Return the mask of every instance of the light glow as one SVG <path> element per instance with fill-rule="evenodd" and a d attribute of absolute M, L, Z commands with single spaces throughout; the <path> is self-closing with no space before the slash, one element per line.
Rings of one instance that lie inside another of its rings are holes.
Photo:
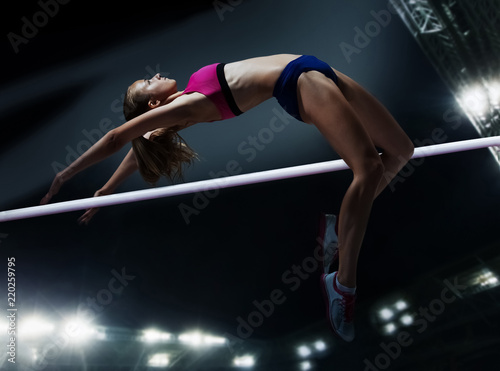
<path fill-rule="evenodd" d="M 167 367 L 170 361 L 167 353 L 158 353 L 156 354 L 155 354 L 150 358 L 148 362 L 148 366 L 153 367 Z"/>
<path fill-rule="evenodd" d="M 400 320 L 402 324 L 407 325 L 411 325 L 413 322 L 413 317 L 411 315 L 407 314 L 406 314 L 402 316 Z"/>
<path fill-rule="evenodd" d="M 309 356 L 310 354 L 311 356 L 311 351 L 308 346 L 303 345 L 301 346 L 299 346 L 297 350 L 299 355 L 304 358 Z"/>
<path fill-rule="evenodd" d="M 326 345 L 324 341 L 320 340 L 319 340 L 314 343 L 315 350 L 316 349 L 318 351 L 324 351 L 326 349 Z"/>
<path fill-rule="evenodd" d="M 307 361 L 303 361 L 300 365 L 301 370 L 310 370 L 312 367 L 311 362 Z"/>
<path fill-rule="evenodd" d="M 488 91 L 491 105 L 496 108 L 500 108 L 500 80 L 495 80 L 489 83 L 488 84 Z"/>
<path fill-rule="evenodd" d="M 400 311 L 405 310 L 408 306 L 408 304 L 403 300 L 399 300 L 395 305 L 397 310 L 398 309 Z"/>
<path fill-rule="evenodd" d="M 253 356 L 247 355 L 243 355 L 245 356 L 235 357 L 233 361 L 233 365 L 237 367 L 248 368 L 253 367 L 255 364 L 255 360 Z"/>
<path fill-rule="evenodd" d="M 396 327 L 394 323 L 388 323 L 388 324 L 384 326 L 385 333 L 387 334 L 391 334 L 395 332 L 396 331 Z"/>
<path fill-rule="evenodd" d="M 220 337 L 199 333 L 201 332 L 189 332 L 191 333 L 186 333 L 179 335 L 179 341 L 192 346 L 196 347 L 203 346 L 207 346 L 222 345 L 226 343 L 226 338 Z"/>
<path fill-rule="evenodd" d="M 384 308 L 380 310 L 379 314 L 382 319 L 387 320 L 391 319 L 392 318 L 394 314 L 393 311 L 388 308 Z"/>
<path fill-rule="evenodd" d="M 143 336 L 141 339 L 142 341 L 152 343 L 170 340 L 172 336 L 170 333 L 162 332 L 158 330 L 154 329 L 148 329 L 143 332 Z"/>
<path fill-rule="evenodd" d="M 78 317 L 76 317 L 66 322 L 65 329 L 65 333 L 70 337 L 71 341 L 76 342 L 85 342 L 89 340 L 92 336 L 96 336 L 98 332 L 96 328 L 89 323 L 89 321 Z"/>
<path fill-rule="evenodd" d="M 486 116 L 490 109 L 489 96 L 488 92 L 482 85 L 478 84 L 473 86 L 465 88 L 459 96 L 459 101 L 463 109 L 467 112 L 475 116 L 484 117 Z"/>
<path fill-rule="evenodd" d="M 205 335 L 203 339 L 204 343 L 207 345 L 223 345 L 226 343 L 226 339 L 222 337 L 213 336 L 209 335 Z"/>
<path fill-rule="evenodd" d="M 54 325 L 46 320 L 38 317 L 32 317 L 20 322 L 20 326 L 19 331 L 21 335 L 25 338 L 34 338 L 46 335 L 51 333 L 54 329 Z"/>
<path fill-rule="evenodd" d="M 498 285 L 498 277 L 492 272 L 488 270 L 487 270 L 477 276 L 477 277 L 474 284 L 479 285 L 482 287 L 488 286 L 492 286 L 493 287 Z"/>

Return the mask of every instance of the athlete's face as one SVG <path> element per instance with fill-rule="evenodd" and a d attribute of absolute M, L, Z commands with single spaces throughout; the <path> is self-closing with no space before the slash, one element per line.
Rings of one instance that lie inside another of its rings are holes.
<path fill-rule="evenodd" d="M 149 95 L 151 97 L 149 106 L 152 108 L 165 104 L 167 98 L 173 94 L 177 93 L 177 84 L 175 80 L 166 78 L 162 76 L 158 73 L 153 77 L 149 79 L 139 80 L 134 83 L 135 89 L 139 89 L 139 91 L 143 94 Z"/>

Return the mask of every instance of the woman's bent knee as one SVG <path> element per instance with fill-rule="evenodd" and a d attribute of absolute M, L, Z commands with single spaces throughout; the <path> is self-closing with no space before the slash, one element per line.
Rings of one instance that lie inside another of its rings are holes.
<path fill-rule="evenodd" d="M 381 159 L 378 156 L 377 158 L 370 160 L 365 161 L 363 165 L 360 169 L 354 169 L 353 171 L 355 177 L 367 185 L 372 187 L 377 188 L 384 174 L 385 168 Z"/>

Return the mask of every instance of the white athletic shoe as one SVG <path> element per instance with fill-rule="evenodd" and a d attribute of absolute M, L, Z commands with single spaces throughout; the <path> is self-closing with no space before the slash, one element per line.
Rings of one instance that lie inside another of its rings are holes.
<path fill-rule="evenodd" d="M 354 315 L 354 307 L 356 295 L 348 294 L 343 292 L 337 287 L 336 280 L 337 272 L 329 274 L 323 274 L 321 277 L 321 284 L 326 306 L 326 312 L 329 324 L 334 333 L 344 340 L 348 342 L 352 341 L 355 336 L 355 332 L 353 319 Z"/>
<path fill-rule="evenodd" d="M 322 261 L 323 269 L 324 273 L 329 273 L 331 265 L 337 260 L 338 256 L 338 237 L 335 231 L 336 216 L 332 214 L 326 214 L 322 213 L 320 219 L 319 242 L 322 248 L 323 262 Z"/>

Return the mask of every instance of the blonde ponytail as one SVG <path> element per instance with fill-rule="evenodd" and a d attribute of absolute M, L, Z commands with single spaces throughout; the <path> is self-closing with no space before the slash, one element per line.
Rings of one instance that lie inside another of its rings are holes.
<path fill-rule="evenodd" d="M 148 140 L 143 137 L 136 138 L 132 142 L 133 149 L 138 163 L 140 173 L 144 180 L 150 184 L 155 185 L 161 176 L 166 176 L 169 180 L 183 179 L 183 164 L 191 165 L 198 155 L 189 147 L 175 129 L 168 129 L 158 129 L 152 133 Z"/>

